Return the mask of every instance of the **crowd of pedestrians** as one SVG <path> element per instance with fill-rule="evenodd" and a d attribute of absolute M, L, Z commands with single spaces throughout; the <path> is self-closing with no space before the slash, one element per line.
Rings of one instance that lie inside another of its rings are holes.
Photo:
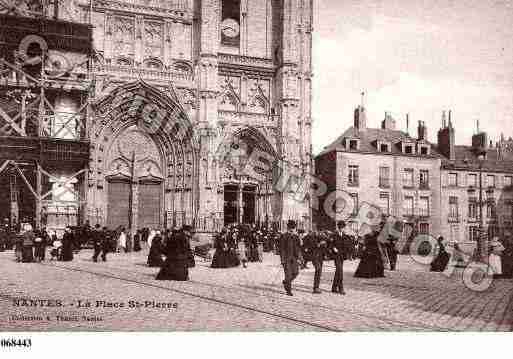
<path fill-rule="evenodd" d="M 39 262 L 47 260 L 72 261 L 76 253 L 85 247 L 93 247 L 92 262 L 107 261 L 108 253 L 121 253 L 137 252 L 147 248 L 147 265 L 159 269 L 155 279 L 185 281 L 189 279 L 189 268 L 195 267 L 195 256 L 203 257 L 205 261 L 211 261 L 210 268 L 230 268 L 240 266 L 247 268 L 251 263 L 263 261 L 264 253 L 272 253 L 280 257 L 284 278 L 282 283 L 286 294 L 292 295 L 293 282 L 301 270 L 307 268 L 310 262 L 314 268 L 312 290 L 314 294 L 319 294 L 324 261 L 332 261 L 335 268 L 331 288 L 332 293 L 344 295 L 344 261 L 360 259 L 354 276 L 358 278 L 380 278 L 385 276 L 385 270 L 396 270 L 398 252 L 396 238 L 383 229 L 387 225 L 385 218 L 379 225 L 375 226 L 364 236 L 356 236 L 347 231 L 345 221 L 336 222 L 336 231 L 310 231 L 298 230 L 296 221 L 288 221 L 286 231 L 280 232 L 274 229 L 252 225 L 234 225 L 223 228 L 214 238 L 213 245 L 205 244 L 191 248 L 192 230 L 190 226 L 161 230 L 146 228 L 138 230 L 133 237 L 121 226 L 113 230 L 96 224 L 92 229 L 87 221 L 82 227 L 66 227 L 61 237 L 54 231 L 48 231 L 44 228 L 34 229 L 30 223 L 23 223 L 16 232 L 4 224 L 0 230 L 0 251 L 12 249 L 18 262 Z M 513 278 L 513 237 L 507 231 L 503 238 L 495 237 L 489 243 L 489 269 L 494 278 Z M 430 267 L 430 271 L 443 272 L 447 268 L 451 255 L 446 249 L 446 241 L 440 236 L 437 240 L 435 255 Z M 461 250 L 456 244 L 452 253 L 457 267 L 466 265 Z M 210 253 L 213 246 L 213 257 Z"/>

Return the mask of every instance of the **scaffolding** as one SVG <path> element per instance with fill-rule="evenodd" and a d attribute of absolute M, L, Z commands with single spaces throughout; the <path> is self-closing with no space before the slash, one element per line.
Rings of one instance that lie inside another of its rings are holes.
<path fill-rule="evenodd" d="M 22 182 L 32 199 L 34 216 L 28 220 L 38 228 L 47 225 L 48 215 L 56 214 L 52 206 L 58 203 L 69 208 L 65 211 L 56 211 L 74 217 L 79 223 L 85 210 L 88 178 L 90 108 L 94 90 L 94 82 L 91 75 L 92 33 L 90 24 L 62 20 L 59 13 L 63 13 L 62 1 L 18 1 L 0 0 L 0 91 L 0 178 L 9 192 L 8 203 L 0 203 L 9 209 L 10 222 L 12 226 L 23 220 L 19 215 L 19 196 L 27 193 L 20 193 L 18 186 Z M 72 175 L 60 176 L 55 169 L 66 168 Z M 73 61 L 69 61 L 68 54 L 72 54 Z M 73 20 L 68 14 L 64 18 Z"/>

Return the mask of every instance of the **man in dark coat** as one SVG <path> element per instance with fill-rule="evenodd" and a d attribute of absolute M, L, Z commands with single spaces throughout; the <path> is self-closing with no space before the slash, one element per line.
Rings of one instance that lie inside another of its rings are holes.
<path fill-rule="evenodd" d="M 283 234 L 280 239 L 280 247 L 279 245 L 281 262 L 284 269 L 284 273 L 285 277 L 283 283 L 287 295 L 291 296 L 293 295 L 291 289 L 292 285 L 292 281 L 296 278 L 299 273 L 299 261 L 301 254 L 301 250 L 299 237 L 295 232 L 296 226 L 296 222 L 290 219 L 287 224 L 287 232 Z"/>
<path fill-rule="evenodd" d="M 395 272 L 398 255 L 398 251 L 396 247 L 396 239 L 390 236 L 387 243 L 386 244 L 386 250 L 387 256 L 389 260 L 390 266 L 390 270 Z"/>
<path fill-rule="evenodd" d="M 91 234 L 93 245 L 94 252 L 93 257 L 93 262 L 97 262 L 98 258 L 98 257 L 102 251 L 102 249 L 104 245 L 104 234 L 102 230 L 101 229 L 99 224 L 96 224 L 94 229 Z"/>
<path fill-rule="evenodd" d="M 327 247 L 327 240 L 321 233 L 317 232 L 312 232 L 305 237 L 305 243 L 307 246 L 304 255 L 307 255 L 310 260 L 311 260 L 315 270 L 314 278 L 313 291 L 314 294 L 320 294 L 321 292 L 320 287 L 319 289 L 321 278 L 324 258 L 325 258 Z"/>
<path fill-rule="evenodd" d="M 335 272 L 332 287 L 332 292 L 340 294 L 345 295 L 343 284 L 343 263 L 348 251 L 348 246 L 352 244 L 351 238 L 346 234 L 343 231 L 346 225 L 344 221 L 337 221 L 337 230 L 333 236 L 332 240 L 330 244 L 330 251 L 332 255 L 334 262 L 335 268 Z"/>

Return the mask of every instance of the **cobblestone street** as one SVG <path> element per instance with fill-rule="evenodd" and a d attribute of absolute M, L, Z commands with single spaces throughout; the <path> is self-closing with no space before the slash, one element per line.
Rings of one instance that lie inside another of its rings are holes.
<path fill-rule="evenodd" d="M 332 262 L 325 262 L 320 295 L 312 295 L 313 267 L 302 271 L 294 284 L 294 297 L 285 296 L 281 283 L 283 273 L 277 256 L 266 254 L 264 263 L 250 263 L 249 268 L 211 269 L 208 263 L 196 258 L 197 266 L 190 271 L 190 282 L 163 282 L 154 280 L 157 269 L 146 267 L 146 253 L 110 254 L 107 263 L 92 263 L 90 250 L 82 250 L 73 262 L 15 263 L 12 251 L 0 253 L 2 273 L 0 280 L 0 327 L 5 330 L 114 330 L 132 331 L 149 330 L 182 331 L 198 330 L 259 331 L 370 331 L 374 330 L 469 331 L 511 331 L 513 281 L 505 279 L 495 281 L 489 289 L 483 292 L 475 292 L 466 288 L 461 279 L 461 272 L 457 272 L 451 277 L 438 273 L 430 273 L 425 266 L 415 263 L 407 256 L 400 257 L 397 272 L 386 272 L 386 278 L 374 279 L 360 279 L 352 277 L 358 262 L 345 262 L 345 280 L 346 296 L 333 295 L 330 291 L 334 268 Z M 15 307 L 15 300 L 20 298 L 61 300 L 61 307 Z M 97 306 L 96 301 L 123 303 L 121 308 Z M 78 308 L 78 300 L 91 303 L 91 308 Z M 158 303 L 176 303 L 176 307 L 157 308 Z M 129 308 L 129 301 L 141 303 L 139 307 Z"/>

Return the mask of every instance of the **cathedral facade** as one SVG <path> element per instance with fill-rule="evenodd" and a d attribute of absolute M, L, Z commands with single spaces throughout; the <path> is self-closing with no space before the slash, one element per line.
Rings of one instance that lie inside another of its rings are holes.
<path fill-rule="evenodd" d="M 86 221 L 112 227 L 124 226 L 133 230 L 145 227 L 169 227 L 191 224 L 200 232 L 210 233 L 229 223 L 274 223 L 280 226 L 288 219 L 298 220 L 305 228 L 311 225 L 311 215 L 308 202 L 294 200 L 292 190 L 276 191 L 274 184 L 279 173 L 272 168 L 275 161 L 284 161 L 298 173 L 312 173 L 311 106 L 312 0 L 142 0 L 120 1 L 102 0 L 58 2 L 52 11 L 41 6 L 41 12 L 52 20 L 89 25 L 91 48 L 85 55 L 56 45 L 54 58 L 61 61 L 77 72 L 86 55 L 87 64 L 82 66 L 84 77 L 74 77 L 73 81 L 87 83 L 81 91 L 62 86 L 55 95 L 48 96 L 54 122 L 39 126 L 38 135 L 59 140 L 84 142 L 88 144 L 88 158 L 82 165 L 67 168 L 51 163 L 45 173 L 60 180 L 67 193 L 66 208 L 76 200 L 76 215 L 66 220 L 58 219 L 62 197 L 55 194 L 56 187 L 43 179 L 40 184 L 51 192 L 46 198 L 36 197 L 34 214 L 44 226 L 59 228 L 65 224 L 78 225 Z M 256 178 L 243 171 L 241 165 L 255 153 L 260 153 L 265 167 Z M 43 63 L 43 73 L 59 67 L 59 61 Z M 8 15 L 33 17 L 33 11 Z M 24 9 L 40 9 L 32 4 Z M 37 34 L 46 42 L 45 34 Z M 59 124 L 66 131 L 57 131 Z M 81 174 L 70 180 L 78 170 Z"/>

